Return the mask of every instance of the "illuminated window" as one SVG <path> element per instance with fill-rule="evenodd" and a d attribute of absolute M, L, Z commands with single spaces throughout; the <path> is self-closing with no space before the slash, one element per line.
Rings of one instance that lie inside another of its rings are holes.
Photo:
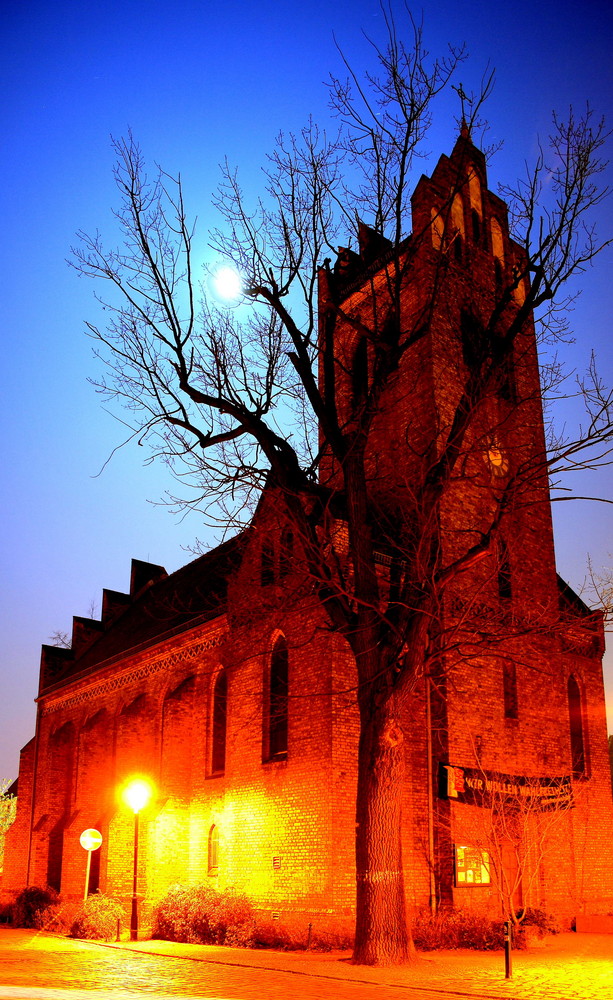
<path fill-rule="evenodd" d="M 516 663 L 511 660 L 503 660 L 503 667 L 504 714 L 505 718 L 514 719 L 518 719 L 518 699 Z"/>
<path fill-rule="evenodd" d="M 212 741 L 211 768 L 212 774 L 221 774 L 225 771 L 226 751 L 227 690 L 227 673 L 223 669 L 218 675 L 215 682 L 213 693 L 212 718 Z"/>
<path fill-rule="evenodd" d="M 217 876 L 219 868 L 219 829 L 214 823 L 209 830 L 208 843 L 208 872 L 209 876 Z"/>
<path fill-rule="evenodd" d="M 504 265 L 504 243 L 502 229 L 497 219 L 492 218 L 490 226 L 492 245 L 492 252 L 497 262 L 499 262 L 500 268 L 500 273 L 502 278 L 502 265 Z"/>
<path fill-rule="evenodd" d="M 440 249 L 442 245 L 444 228 L 442 219 L 439 210 L 433 207 L 431 210 L 431 226 L 432 242 L 434 249 Z"/>
<path fill-rule="evenodd" d="M 463 245 L 463 241 L 465 236 L 464 217 L 464 211 L 463 200 L 458 192 L 453 199 L 451 209 L 451 225 L 452 231 L 451 238 L 453 239 L 455 256 L 457 261 L 462 261 Z"/>
<path fill-rule="evenodd" d="M 286 756 L 288 747 L 288 652 L 286 640 L 282 636 L 277 639 L 271 655 L 268 691 L 268 713 L 267 739 L 265 749 L 265 756 L 269 759 Z"/>
<path fill-rule="evenodd" d="M 575 678 L 571 675 L 568 680 L 567 688 L 568 692 L 569 724 L 572 772 L 574 778 L 586 776 L 586 758 L 584 732 L 582 698 L 579 686 Z"/>

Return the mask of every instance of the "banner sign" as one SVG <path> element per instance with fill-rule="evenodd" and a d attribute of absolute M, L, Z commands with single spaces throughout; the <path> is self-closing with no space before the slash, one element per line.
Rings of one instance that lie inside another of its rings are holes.
<path fill-rule="evenodd" d="M 473 768 L 441 763 L 439 767 L 439 797 L 477 805 L 490 805 L 494 799 L 504 799 L 509 805 L 515 799 L 517 804 L 525 803 L 527 808 L 538 810 L 571 808 L 573 804 L 572 782 L 570 776 L 542 777 L 515 776 Z"/>

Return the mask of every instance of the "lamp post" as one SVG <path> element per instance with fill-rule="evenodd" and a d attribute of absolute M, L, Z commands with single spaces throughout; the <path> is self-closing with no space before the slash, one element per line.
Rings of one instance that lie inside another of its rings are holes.
<path fill-rule="evenodd" d="M 152 786 L 147 780 L 140 778 L 133 778 L 123 788 L 123 799 L 134 812 L 134 841 L 133 864 L 133 884 L 130 929 L 130 939 L 136 941 L 138 936 L 138 912 L 137 893 L 138 871 L 139 823 L 139 813 L 148 803 L 152 794 Z"/>

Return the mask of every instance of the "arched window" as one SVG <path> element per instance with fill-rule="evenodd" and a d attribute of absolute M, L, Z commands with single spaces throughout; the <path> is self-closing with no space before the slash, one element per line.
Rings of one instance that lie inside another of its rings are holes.
<path fill-rule="evenodd" d="M 288 652 L 286 640 L 281 636 L 276 641 L 271 656 L 268 695 L 268 724 L 267 755 L 268 759 L 285 756 L 288 748 Z"/>
<path fill-rule="evenodd" d="M 569 727 L 572 773 L 575 778 L 586 776 L 586 758 L 584 734 L 582 697 L 579 685 L 575 678 L 571 675 L 568 680 L 567 690 L 568 694 L 569 720 Z"/>
<path fill-rule="evenodd" d="M 217 676 L 213 691 L 212 716 L 212 733 L 211 770 L 212 774 L 223 774 L 225 770 L 226 754 L 226 730 L 227 708 L 227 674 L 224 668 Z"/>
<path fill-rule="evenodd" d="M 207 867 L 209 876 L 217 876 L 219 869 L 219 828 L 214 823 L 209 830 L 208 843 L 208 863 Z"/>
<path fill-rule="evenodd" d="M 473 232 L 473 239 L 476 244 L 481 244 L 481 222 L 480 217 L 477 211 L 474 208 L 471 213 L 472 226 Z"/>

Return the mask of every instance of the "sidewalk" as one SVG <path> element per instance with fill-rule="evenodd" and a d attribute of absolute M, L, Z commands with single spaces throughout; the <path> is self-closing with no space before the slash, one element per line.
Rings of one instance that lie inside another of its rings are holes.
<path fill-rule="evenodd" d="M 613 996 L 613 935 L 569 934 L 546 938 L 542 946 L 526 952 L 513 952 L 513 978 L 504 980 L 504 957 L 502 952 L 480 952 L 465 950 L 420 953 L 417 962 L 409 967 L 375 969 L 349 964 L 349 953 L 282 952 L 184 944 L 162 941 L 123 942 L 101 946 L 189 960 L 235 966 L 248 969 L 283 971 L 297 975 L 364 983 L 372 983 L 401 990 L 417 987 L 424 991 L 443 992 L 455 997 L 502 998 L 514 1000 L 610 1000 Z"/>

